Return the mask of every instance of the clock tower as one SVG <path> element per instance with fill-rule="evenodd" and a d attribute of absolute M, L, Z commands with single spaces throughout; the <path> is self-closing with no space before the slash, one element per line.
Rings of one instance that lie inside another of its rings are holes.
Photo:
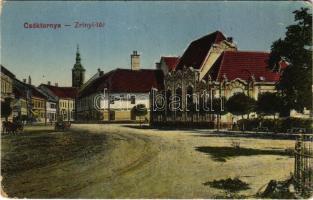
<path fill-rule="evenodd" d="M 73 68 L 72 71 L 72 87 L 76 87 L 79 88 L 83 85 L 85 77 L 85 70 L 81 63 L 81 60 L 79 50 L 79 46 L 77 45 L 76 59 L 76 63 L 75 63 Z"/>

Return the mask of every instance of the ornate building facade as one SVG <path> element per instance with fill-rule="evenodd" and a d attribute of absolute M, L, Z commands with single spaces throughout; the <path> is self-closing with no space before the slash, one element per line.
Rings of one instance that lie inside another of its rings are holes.
<path fill-rule="evenodd" d="M 227 99 L 236 93 L 241 92 L 257 100 L 259 94 L 263 92 L 275 92 L 275 85 L 279 78 L 281 73 L 271 71 L 268 66 L 269 53 L 263 52 L 259 52 L 239 51 L 231 38 L 226 38 L 223 33 L 217 31 L 191 42 L 190 44 L 180 59 L 174 70 L 170 71 L 164 78 L 164 90 L 153 90 L 151 98 L 152 104 L 151 120 L 152 124 L 157 125 L 177 123 L 187 126 L 196 124 L 207 126 L 213 126 L 218 116 L 209 111 L 202 109 L 204 103 L 215 98 L 221 99 L 221 109 L 223 110 L 224 103 L 222 99 Z M 230 114 L 225 114 L 221 119 L 225 126 L 230 126 L 237 117 Z M 283 63 L 280 67 L 284 67 Z"/>

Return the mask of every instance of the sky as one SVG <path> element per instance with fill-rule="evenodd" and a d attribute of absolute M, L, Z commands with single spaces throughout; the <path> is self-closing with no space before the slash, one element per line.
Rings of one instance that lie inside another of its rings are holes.
<path fill-rule="evenodd" d="M 284 37 L 286 26 L 294 23 L 293 11 L 302 7 L 310 7 L 309 3 L 294 1 L 264 2 L 254 1 L 192 2 L 185 1 L 171 2 L 166 1 L 156 2 L 128 2 L 124 1 L 112 2 L 87 1 L 49 2 L 37 2 L 10 1 L 3 4 L 1 14 L 1 64 L 15 74 L 18 79 L 26 78 L 30 75 L 32 79 L 32 83 L 36 85 L 49 81 L 53 83 L 57 82 L 60 86 L 71 86 L 71 70 L 75 62 L 76 45 L 79 45 L 83 65 L 86 70 L 86 78 L 91 77 L 99 68 L 106 72 L 116 68 L 130 68 L 130 55 L 134 49 L 141 54 L 141 68 L 155 68 L 155 63 L 159 61 L 161 56 L 181 56 L 191 41 L 217 30 L 221 31 L 227 36 L 233 38 L 240 50 L 259 51 L 270 51 L 271 44 L 276 40 Z M 62 24 L 60 29 L 29 29 L 24 27 L 25 23 L 45 23 Z M 104 22 L 104 28 L 75 28 L 75 22 L 83 23 Z"/>

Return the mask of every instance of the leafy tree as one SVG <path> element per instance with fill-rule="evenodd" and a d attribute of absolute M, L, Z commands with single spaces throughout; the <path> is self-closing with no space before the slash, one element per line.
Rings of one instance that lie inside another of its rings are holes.
<path fill-rule="evenodd" d="M 262 93 L 259 95 L 256 107 L 257 113 L 261 115 L 273 115 L 275 120 L 275 114 L 280 112 L 281 111 L 282 101 L 281 97 L 276 93 L 264 92 L 266 93 Z"/>
<path fill-rule="evenodd" d="M 1 117 L 2 115 L 5 119 L 5 121 L 8 121 L 8 117 L 11 115 L 12 111 L 11 105 L 9 104 L 11 104 L 11 100 L 7 98 L 6 98 L 4 102 L 1 102 Z"/>
<path fill-rule="evenodd" d="M 256 106 L 256 101 L 252 98 L 248 96 L 243 93 L 236 93 L 228 99 L 225 106 L 228 111 L 229 112 L 234 115 L 241 115 L 243 120 L 245 114 L 248 114 L 254 111 Z M 244 129 L 244 122 L 243 124 L 243 131 Z"/>
<path fill-rule="evenodd" d="M 303 112 L 304 108 L 312 108 L 312 36 L 312 12 L 307 8 L 302 8 L 293 12 L 295 16 L 295 21 L 296 23 L 287 27 L 286 35 L 284 39 L 279 39 L 272 44 L 269 65 L 271 69 L 278 70 L 278 63 L 282 58 L 290 64 L 283 71 L 280 80 L 277 85 L 277 88 L 280 92 L 283 98 L 284 109 L 282 114 L 289 115 L 290 109 L 294 109 L 300 112 Z"/>
<path fill-rule="evenodd" d="M 139 117 L 140 127 L 142 124 L 141 116 L 142 117 L 144 116 L 147 115 L 147 111 L 148 113 L 146 106 L 143 104 L 139 104 L 133 107 L 133 111 L 134 115 Z"/>

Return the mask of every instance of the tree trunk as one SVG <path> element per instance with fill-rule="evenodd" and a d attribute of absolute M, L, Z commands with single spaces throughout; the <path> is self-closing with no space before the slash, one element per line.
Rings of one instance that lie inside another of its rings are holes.
<path fill-rule="evenodd" d="M 244 115 L 242 115 L 242 127 L 243 133 L 245 130 L 244 117 Z"/>

